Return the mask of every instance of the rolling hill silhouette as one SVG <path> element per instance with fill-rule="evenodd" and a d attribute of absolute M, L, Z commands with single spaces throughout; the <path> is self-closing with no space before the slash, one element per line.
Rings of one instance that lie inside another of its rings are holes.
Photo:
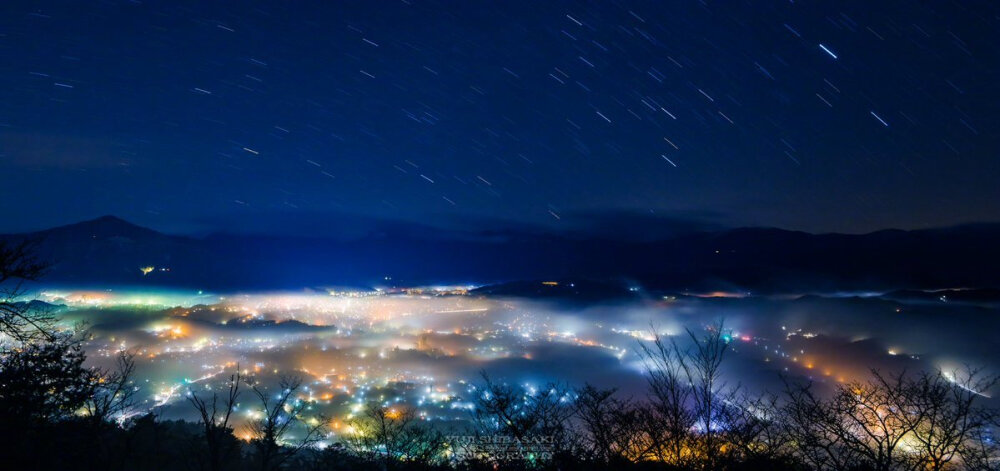
<path fill-rule="evenodd" d="M 0 236 L 9 240 L 28 238 L 37 241 L 39 255 L 53 263 L 45 282 L 88 285 L 144 284 L 209 289 L 284 289 L 310 286 L 439 283 L 482 283 L 531 279 L 625 279 L 657 290 L 734 290 L 764 292 L 808 292 L 846 290 L 934 289 L 969 287 L 988 288 L 1000 286 L 1000 248 L 1000 224 L 983 224 L 914 231 L 888 230 L 859 235 L 807 233 L 769 228 L 747 228 L 690 232 L 650 241 L 521 232 L 493 233 L 483 237 L 452 236 L 446 231 L 432 238 L 410 232 L 386 233 L 351 240 L 216 234 L 202 238 L 165 234 L 110 216 L 31 233 Z M 139 268 L 156 267 L 146 275 Z"/>

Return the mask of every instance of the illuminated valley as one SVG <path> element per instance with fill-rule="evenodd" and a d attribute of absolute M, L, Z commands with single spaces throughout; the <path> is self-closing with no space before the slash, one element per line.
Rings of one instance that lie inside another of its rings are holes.
<path fill-rule="evenodd" d="M 493 297 L 469 294 L 464 287 L 415 290 L 276 293 L 222 295 L 180 291 L 43 291 L 39 298 L 57 307 L 65 323 L 86 323 L 89 335 L 86 347 L 95 365 L 106 365 L 122 349 L 137 353 L 139 400 L 133 415 L 153 411 L 167 418 L 195 418 L 185 396 L 221 391 L 234 370 L 272 387 L 282 377 L 296 377 L 304 381 L 296 399 L 308 403 L 307 415 L 330 421 L 328 440 L 335 440 L 370 401 L 392 408 L 414 408 L 423 421 L 460 425 L 470 417 L 475 391 L 484 374 L 520 384 L 529 390 L 554 383 L 578 387 L 586 383 L 617 388 L 629 395 L 642 396 L 645 385 L 639 347 L 656 333 L 685 341 L 685 327 L 696 332 L 723 318 L 734 354 L 726 367 L 731 379 L 756 390 L 780 388 L 779 374 L 811 379 L 821 386 L 863 377 L 870 368 L 955 368 L 965 363 L 997 368 L 976 319 L 985 308 L 973 305 L 895 302 L 876 295 L 864 296 L 759 298 L 714 293 L 706 296 L 646 295 L 623 301 L 587 302 Z M 253 419 L 260 413 L 252 404 L 237 405 L 238 421 Z M 950 315 L 949 325 L 931 329 L 935 316 Z M 924 323 L 926 328 L 905 328 Z"/>

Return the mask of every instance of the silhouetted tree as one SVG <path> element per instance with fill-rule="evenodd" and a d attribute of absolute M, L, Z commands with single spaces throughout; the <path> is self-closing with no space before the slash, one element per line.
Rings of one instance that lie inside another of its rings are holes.
<path fill-rule="evenodd" d="M 724 324 L 722 321 L 709 326 L 702 335 L 690 329 L 685 330 L 693 345 L 683 349 L 675 338 L 664 340 L 654 329 L 652 344 L 641 343 L 641 352 L 645 362 L 650 391 L 650 400 L 653 422 L 650 433 L 655 441 L 653 449 L 659 459 L 681 465 L 697 465 L 715 469 L 723 446 L 717 436 L 724 425 L 725 398 L 735 396 L 735 390 L 727 389 L 723 380 L 721 366 L 730 347 Z"/>
<path fill-rule="evenodd" d="M 252 391 L 262 409 L 262 417 L 247 424 L 246 429 L 257 463 L 262 471 L 270 471 L 279 469 L 292 457 L 302 450 L 315 444 L 322 438 L 326 425 L 326 418 L 314 418 L 314 423 L 308 423 L 302 415 L 308 404 L 293 397 L 302 383 L 297 378 L 281 378 L 278 393 L 271 393 L 254 381 L 251 385 Z M 293 441 L 288 441 L 290 433 L 298 424 L 303 431 L 303 435 Z"/>
<path fill-rule="evenodd" d="M 348 449 L 366 462 L 375 464 L 384 469 L 397 469 L 404 465 L 430 466 L 439 462 L 445 449 L 445 441 L 441 432 L 425 426 L 412 408 L 406 407 L 397 409 L 389 408 L 377 403 L 371 403 L 366 406 L 362 416 L 350 423 L 351 431 L 347 433 L 344 443 Z"/>
<path fill-rule="evenodd" d="M 50 339 L 29 343 L 4 351 L 0 358 L 0 418 L 8 423 L 23 422 L 56 421 L 70 416 L 82 408 L 94 395 L 98 382 L 98 377 L 91 369 L 84 367 L 85 354 L 77 338 L 71 334 L 53 334 Z"/>
<path fill-rule="evenodd" d="M 943 373 L 910 375 L 905 372 L 888 374 L 873 369 L 870 379 L 850 382 L 837 386 L 831 398 L 822 400 L 812 390 L 811 385 L 786 385 L 786 424 L 799 455 L 816 469 L 840 470 L 864 467 L 879 471 L 902 469 L 924 469 L 941 470 L 960 462 L 970 467 L 989 466 L 991 451 L 989 447 L 989 426 L 992 415 L 986 410 L 975 406 L 981 393 L 996 384 L 996 378 L 982 375 L 979 371 L 970 370 L 961 378 L 947 378 Z"/>
<path fill-rule="evenodd" d="M 929 373 L 925 372 L 910 380 L 907 388 L 909 413 L 903 415 L 903 419 L 911 424 L 913 432 L 908 445 L 915 455 L 914 465 L 922 469 L 937 471 L 945 469 L 966 455 L 973 455 L 978 447 L 977 438 L 989 425 L 991 415 L 985 410 L 977 407 L 982 393 L 991 389 L 997 384 L 997 377 L 985 374 L 980 370 L 967 368 L 963 371 Z"/>
<path fill-rule="evenodd" d="M 544 454 L 556 455 L 569 452 L 572 447 L 570 420 L 576 412 L 570 402 L 572 395 L 568 389 L 556 384 L 548 384 L 536 389 L 510 385 L 493 381 L 484 371 L 482 384 L 475 389 L 473 420 L 475 429 L 473 434 L 478 437 L 509 437 L 512 442 L 511 446 L 518 447 L 518 443 L 533 444 L 531 448 L 525 446 L 521 449 L 527 457 L 531 455 L 535 448 L 545 448 Z M 541 441 L 546 442 L 544 447 L 534 446 Z M 513 455 L 517 456 L 518 450 L 510 450 Z M 469 450 L 474 457 L 476 450 Z M 489 456 L 482 456 L 488 460 Z"/>
<path fill-rule="evenodd" d="M 83 406 L 85 414 L 93 420 L 99 422 L 123 421 L 132 414 L 135 403 L 135 396 L 138 389 L 135 385 L 133 379 L 135 372 L 135 353 L 121 350 L 116 357 L 115 368 L 109 371 L 91 371 L 96 378 L 96 383 L 90 397 L 85 401 Z"/>
<path fill-rule="evenodd" d="M 0 356 L 0 448 L 0 455 L 11 462 L 22 462 L 29 468 L 57 468 L 62 462 L 74 462 L 74 466 L 84 466 L 103 457 L 103 449 L 92 447 L 84 454 L 85 446 L 92 445 L 101 432 L 89 418 L 79 419 L 75 415 L 93 395 L 98 381 L 97 375 L 83 365 L 85 355 L 76 337 L 68 333 L 57 333 L 40 340 L 7 349 Z"/>
<path fill-rule="evenodd" d="M 727 395 L 720 414 L 721 438 L 726 447 L 725 459 L 731 463 L 745 462 L 761 464 L 768 463 L 773 464 L 791 461 L 790 436 L 784 428 L 782 413 L 778 397 L 768 393 L 754 394 L 741 390 Z"/>
<path fill-rule="evenodd" d="M 47 271 L 48 265 L 38 259 L 34 253 L 35 242 L 27 240 L 16 242 L 0 241 L 0 337 L 5 335 L 19 343 L 27 343 L 40 340 L 50 340 L 52 328 L 55 320 L 51 313 L 20 299 L 25 294 L 24 282 L 37 280 Z"/>
<path fill-rule="evenodd" d="M 694 405 L 694 413 L 698 420 L 701 436 L 697 443 L 702 444 L 700 452 L 704 454 L 706 468 L 716 469 L 722 445 L 717 438 L 718 429 L 724 425 L 722 412 L 725 406 L 721 395 L 731 393 L 726 391 L 721 369 L 722 363 L 729 348 L 729 341 L 724 329 L 724 321 L 709 326 L 701 336 L 690 329 L 685 330 L 695 346 L 680 357 L 684 359 L 680 364 L 692 386 L 692 397 Z"/>
<path fill-rule="evenodd" d="M 839 419 L 832 403 L 827 402 L 816 393 L 811 384 L 798 384 L 786 379 L 785 388 L 784 423 L 799 456 L 814 470 L 845 470 L 859 468 L 861 463 L 859 453 L 847 443 L 840 430 Z"/>
<path fill-rule="evenodd" d="M 585 455 L 588 461 L 608 465 L 639 462 L 655 457 L 651 452 L 653 442 L 648 433 L 648 428 L 644 424 L 650 419 L 649 410 L 629 400 L 625 400 L 615 397 L 616 389 L 598 389 L 588 384 L 578 391 L 574 404 L 577 427 L 574 431 L 576 449 Z"/>
<path fill-rule="evenodd" d="M 207 400 L 193 391 L 189 392 L 188 401 L 199 414 L 198 422 L 202 429 L 198 449 L 204 450 L 204 456 L 201 463 L 206 470 L 217 471 L 234 468 L 234 459 L 239 457 L 240 443 L 234 435 L 230 420 L 240 394 L 240 387 L 244 380 L 237 365 L 235 372 L 229 376 L 227 394 L 220 398 L 217 392 L 212 392 L 211 399 Z"/>
<path fill-rule="evenodd" d="M 648 400 L 649 415 L 647 423 L 647 431 L 651 440 L 650 452 L 655 459 L 681 466 L 692 459 L 691 453 L 693 437 L 692 431 L 697 421 L 697 416 L 692 408 L 693 396 L 692 384 L 688 376 L 688 370 L 685 366 L 685 354 L 681 352 L 675 340 L 662 338 L 654 329 L 652 344 L 640 343 L 642 357 L 644 361 L 649 391 Z"/>

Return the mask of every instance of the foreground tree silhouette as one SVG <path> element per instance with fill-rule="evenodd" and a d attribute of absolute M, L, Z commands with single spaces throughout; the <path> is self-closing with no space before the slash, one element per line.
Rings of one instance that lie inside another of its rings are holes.
<path fill-rule="evenodd" d="M 724 460 L 730 463 L 750 463 L 760 465 L 778 466 L 782 465 L 790 467 L 793 461 L 792 456 L 794 450 L 791 444 L 791 438 L 784 426 L 779 397 L 769 393 L 752 394 L 742 389 L 728 396 L 725 400 L 726 404 L 720 414 L 720 423 L 723 431 L 722 440 L 725 446 Z"/>
<path fill-rule="evenodd" d="M 944 373 L 940 371 L 934 374 L 922 373 L 909 380 L 909 406 L 913 412 L 903 415 L 903 419 L 909 422 L 913 431 L 907 445 L 916 455 L 912 460 L 919 468 L 937 471 L 945 469 L 965 455 L 970 455 L 974 450 L 977 432 L 987 427 L 990 415 L 976 406 L 981 397 L 979 392 L 991 390 L 997 381 L 996 377 L 987 376 L 980 370 L 967 369 L 963 372 Z"/>
<path fill-rule="evenodd" d="M 91 370 L 83 366 L 85 355 L 78 341 L 71 334 L 51 334 L 50 340 L 26 344 L 6 350 L 0 358 L 0 419 L 6 424 L 22 424 L 26 426 L 60 420 L 71 416 L 93 397 L 99 379 Z"/>
<path fill-rule="evenodd" d="M 194 392 L 189 392 L 188 401 L 199 414 L 199 424 L 202 428 L 201 444 L 195 448 L 203 453 L 200 467 L 213 471 L 217 471 L 234 468 L 240 451 L 240 444 L 234 435 L 230 420 L 241 392 L 240 388 L 245 379 L 241 375 L 238 364 L 235 371 L 228 379 L 228 391 L 226 395 L 220 398 L 217 392 L 213 392 L 210 400 L 206 399 Z"/>
<path fill-rule="evenodd" d="M 25 283 L 39 278 L 48 268 L 32 254 L 33 243 L 23 241 L 18 243 L 0 242 L 0 424 L 0 445 L 6 447 L 8 459 L 32 462 L 38 467 L 53 466 L 61 460 L 79 467 L 108 462 L 124 448 L 115 439 L 120 430 L 112 421 L 123 421 L 131 415 L 136 389 L 133 379 L 135 369 L 133 356 L 126 352 L 120 352 L 114 370 L 85 367 L 86 356 L 82 348 L 83 331 L 59 328 L 56 318 L 44 304 L 22 300 L 26 292 Z M 59 453 L 46 451 L 49 447 Z"/>
<path fill-rule="evenodd" d="M 923 469 L 942 470 L 951 467 L 973 469 L 979 463 L 993 470 L 1000 458 L 991 447 L 990 427 L 995 415 L 989 410 L 976 406 L 982 392 L 997 384 L 996 377 L 984 375 L 979 370 L 968 370 L 964 375 L 947 378 L 943 372 L 914 374 L 903 372 L 888 374 L 873 369 L 870 379 L 839 384 L 829 399 L 823 399 L 815 393 L 811 384 L 786 384 L 786 424 L 799 455 L 816 470 L 841 470 L 861 468 L 885 471 L 900 469 Z"/>
<path fill-rule="evenodd" d="M 703 333 L 688 329 L 679 337 L 664 338 L 653 329 L 651 342 L 640 343 L 640 354 L 644 361 L 649 391 L 646 402 L 636 405 L 644 419 L 646 439 L 637 441 L 644 444 L 643 460 L 654 460 L 692 469 L 725 469 L 743 466 L 780 468 L 790 466 L 794 460 L 789 436 L 782 423 L 782 416 L 778 397 L 765 393 L 750 393 L 738 385 L 730 385 L 725 381 L 722 368 L 730 350 L 730 335 L 723 321 L 707 325 Z"/>
<path fill-rule="evenodd" d="M 574 403 L 575 415 L 577 426 L 574 434 L 576 438 L 574 448 L 582 452 L 587 460 L 603 465 L 610 466 L 641 462 L 656 457 L 653 452 L 654 442 L 651 437 L 647 423 L 652 416 L 652 411 L 647 407 L 626 399 L 615 397 L 616 389 L 600 389 L 588 384 L 578 391 Z"/>
<path fill-rule="evenodd" d="M 269 392 L 256 382 L 251 383 L 251 390 L 261 407 L 262 417 L 247 424 L 246 432 L 254 452 L 254 458 L 262 471 L 270 471 L 278 469 L 301 451 L 314 445 L 322 439 L 326 426 L 326 418 L 314 418 L 314 423 L 308 423 L 302 415 L 308 404 L 293 397 L 301 385 L 300 379 L 284 377 L 279 381 L 279 389 L 277 393 Z M 292 440 L 291 434 L 297 427 L 304 434 Z"/>
<path fill-rule="evenodd" d="M 551 455 L 555 456 L 570 452 L 573 440 L 571 426 L 571 420 L 575 413 L 571 400 L 572 395 L 569 389 L 557 384 L 550 383 L 536 389 L 511 385 L 493 380 L 483 371 L 483 383 L 475 389 L 473 420 L 474 435 L 481 438 L 494 437 L 508 437 L 519 442 L 529 443 L 540 440 L 546 441 Z"/>
<path fill-rule="evenodd" d="M 710 470 L 717 467 L 722 445 L 717 436 L 720 428 L 726 425 L 723 419 L 725 405 L 723 396 L 733 395 L 732 391 L 726 391 L 726 386 L 722 377 L 721 367 L 729 348 L 729 342 L 723 321 L 708 327 L 700 336 L 690 329 L 685 329 L 694 346 L 682 356 L 681 366 L 692 386 L 692 395 L 695 415 L 698 419 L 701 436 L 699 451 L 704 455 L 706 465 Z"/>
<path fill-rule="evenodd" d="M 35 243 L 29 239 L 17 242 L 0 242 L 0 339 L 5 335 L 17 343 L 24 344 L 36 341 L 50 340 L 55 320 L 48 310 L 40 308 L 32 303 L 19 300 L 25 293 L 24 283 L 39 279 L 48 270 L 48 265 L 37 258 L 34 253 Z"/>
<path fill-rule="evenodd" d="M 135 365 L 135 352 L 121 351 L 116 357 L 115 368 L 109 371 L 91 370 L 97 378 L 94 390 L 90 397 L 85 401 L 83 408 L 86 416 L 97 422 L 124 421 L 134 413 L 135 399 L 138 388 L 134 385 Z"/>
<path fill-rule="evenodd" d="M 649 391 L 647 400 L 650 414 L 647 429 L 651 441 L 649 453 L 657 460 L 678 465 L 683 465 L 691 460 L 694 436 L 692 431 L 697 421 L 697 415 L 692 407 L 693 397 L 692 383 L 688 377 L 689 368 L 685 368 L 685 355 L 673 339 L 665 339 L 654 332 L 652 344 L 640 343 L 644 362 Z"/>
<path fill-rule="evenodd" d="M 733 402 L 738 388 L 727 388 L 722 376 L 721 367 L 729 349 L 729 339 L 723 321 L 710 325 L 700 334 L 690 329 L 685 329 L 692 345 L 684 349 L 674 337 L 666 341 L 654 330 L 652 345 L 641 344 L 649 382 L 651 407 L 657 423 L 654 440 L 661 459 L 672 463 L 703 466 L 710 469 L 718 468 L 723 446 L 719 435 L 727 424 L 724 420 L 726 408 L 735 406 Z M 692 436 L 693 428 L 697 436 Z"/>
<path fill-rule="evenodd" d="M 351 431 L 347 433 L 344 443 L 349 451 L 366 463 L 384 469 L 401 469 L 407 467 L 428 467 L 440 462 L 445 448 L 445 440 L 440 432 L 422 424 L 414 409 L 407 407 L 395 409 L 376 403 L 371 403 L 366 406 L 361 417 L 351 422 Z"/>

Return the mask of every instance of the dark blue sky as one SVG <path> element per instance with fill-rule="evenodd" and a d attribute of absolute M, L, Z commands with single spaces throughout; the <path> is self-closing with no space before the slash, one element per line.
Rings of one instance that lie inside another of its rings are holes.
<path fill-rule="evenodd" d="M 593 215 L 624 212 L 735 225 L 766 225 L 813 231 L 859 232 L 888 227 L 914 228 L 999 219 L 1000 18 L 993 2 L 592 2 L 439 2 L 386 0 L 357 2 L 43 2 L 2 2 L 0 17 L 0 231 L 30 230 L 110 213 L 169 232 L 209 231 L 308 232 L 312 226 L 288 221 L 323 221 L 327 230 L 358 217 L 469 228 L 488 220 L 557 228 Z"/>

